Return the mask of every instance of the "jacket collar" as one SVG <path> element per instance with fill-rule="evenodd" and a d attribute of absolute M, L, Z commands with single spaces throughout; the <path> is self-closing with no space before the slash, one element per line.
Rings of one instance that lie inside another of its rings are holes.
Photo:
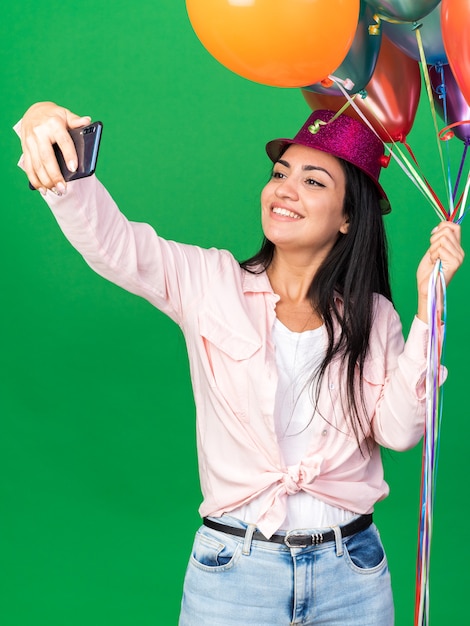
<path fill-rule="evenodd" d="M 269 293 L 273 295 L 279 300 L 279 297 L 273 290 L 266 272 L 265 270 L 260 273 L 252 273 L 242 269 L 242 288 L 244 293 L 254 292 L 255 293 Z M 335 290 L 335 300 L 337 304 L 341 305 L 343 300 L 341 295 Z"/>
<path fill-rule="evenodd" d="M 269 293 L 275 295 L 268 277 L 266 271 L 263 271 L 259 273 L 252 273 L 242 269 L 242 288 L 244 293 L 252 292 L 257 293 Z"/>

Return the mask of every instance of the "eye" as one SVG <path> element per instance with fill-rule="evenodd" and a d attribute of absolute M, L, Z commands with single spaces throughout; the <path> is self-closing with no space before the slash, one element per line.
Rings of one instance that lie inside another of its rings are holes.
<path fill-rule="evenodd" d="M 277 170 L 273 170 L 271 176 L 272 179 L 281 179 L 285 178 L 285 174 Z"/>
<path fill-rule="evenodd" d="M 317 180 L 318 179 L 311 178 L 307 178 L 305 181 L 308 186 L 314 186 L 325 187 L 325 185 Z"/>

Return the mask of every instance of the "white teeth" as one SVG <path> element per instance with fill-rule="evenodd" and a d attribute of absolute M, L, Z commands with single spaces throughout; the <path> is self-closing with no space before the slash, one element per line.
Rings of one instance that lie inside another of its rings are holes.
<path fill-rule="evenodd" d="M 296 219 L 300 219 L 301 216 L 293 212 L 283 208 L 277 207 L 272 208 L 273 213 L 284 216 Z"/>

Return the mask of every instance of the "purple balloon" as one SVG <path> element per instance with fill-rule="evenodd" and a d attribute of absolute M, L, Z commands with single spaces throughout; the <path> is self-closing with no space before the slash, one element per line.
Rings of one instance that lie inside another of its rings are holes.
<path fill-rule="evenodd" d="M 433 97 L 436 109 L 444 121 L 448 124 L 459 122 L 466 120 L 470 120 L 470 107 L 467 103 L 456 81 L 448 64 L 444 64 L 429 67 L 429 75 L 433 90 Z M 466 143 L 470 142 L 470 122 L 467 124 L 462 124 L 451 129 L 458 138 Z M 444 97 L 447 113 L 447 123 L 444 117 Z"/>

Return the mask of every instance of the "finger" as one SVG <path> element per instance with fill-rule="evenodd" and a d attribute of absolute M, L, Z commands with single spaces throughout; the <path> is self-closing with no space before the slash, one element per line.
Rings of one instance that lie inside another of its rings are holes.
<path fill-rule="evenodd" d="M 43 186 L 38 178 L 35 173 L 33 168 L 31 164 L 31 160 L 29 154 L 24 154 L 23 161 L 23 166 L 26 173 L 29 181 L 34 188 L 39 190 L 44 196 L 47 190 Z"/>
<path fill-rule="evenodd" d="M 51 189 L 59 183 L 65 184 L 50 140 L 45 140 L 37 142 L 34 137 L 28 137 L 26 141 L 28 149 L 25 153 L 29 155 L 32 173 L 39 179 L 41 186 Z"/>
<path fill-rule="evenodd" d="M 62 134 L 57 139 L 57 143 L 61 151 L 68 168 L 71 172 L 75 172 L 78 166 L 78 161 L 75 146 L 68 132 L 67 135 Z M 66 110 L 66 118 L 68 129 L 76 129 L 84 127 L 91 123 L 91 116 L 78 116 L 72 113 L 68 110 Z"/>
<path fill-rule="evenodd" d="M 463 262 L 464 258 L 464 251 L 453 239 L 443 238 L 430 248 L 430 255 L 431 259 L 435 264 L 439 259 L 447 282 L 449 281 Z"/>
<path fill-rule="evenodd" d="M 80 127 L 89 125 L 91 122 L 91 116 L 79 116 L 73 113 L 66 109 L 66 120 L 67 124 L 70 129 L 80 128 Z"/>
<path fill-rule="evenodd" d="M 437 251 L 441 249 L 449 254 L 453 255 L 457 258 L 463 258 L 463 249 L 460 243 L 460 230 L 455 230 L 447 228 L 448 229 L 443 229 L 432 238 L 431 247 L 432 251 Z"/>
<path fill-rule="evenodd" d="M 432 242 L 438 239 L 443 235 L 450 236 L 456 238 L 460 243 L 461 235 L 461 226 L 453 222 L 447 221 L 442 221 L 438 226 L 433 229 L 431 236 L 431 242 Z"/>
<path fill-rule="evenodd" d="M 449 226 L 444 226 L 434 231 L 430 241 L 430 249 L 434 258 L 435 258 L 440 247 L 454 252 L 457 256 L 461 256 L 464 253 L 460 243 L 460 237 L 461 231 L 458 225 Z"/>
<path fill-rule="evenodd" d="M 430 247 L 430 254 L 433 260 L 441 259 L 441 261 L 446 260 L 456 259 L 460 259 L 463 253 L 461 246 L 455 240 L 446 237 L 442 237 L 433 243 Z"/>
<path fill-rule="evenodd" d="M 62 154 L 67 167 L 71 172 L 76 172 L 78 165 L 78 159 L 76 151 L 75 145 L 71 137 L 69 132 L 64 129 L 60 129 L 55 136 L 55 140 Z"/>

